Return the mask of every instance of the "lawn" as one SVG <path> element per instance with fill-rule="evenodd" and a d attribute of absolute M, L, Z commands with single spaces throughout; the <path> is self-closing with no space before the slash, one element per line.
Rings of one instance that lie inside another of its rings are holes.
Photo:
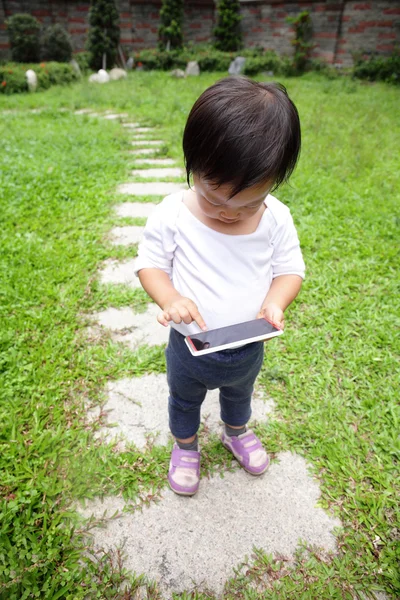
<path fill-rule="evenodd" d="M 98 284 L 97 273 L 102 260 L 135 255 L 135 249 L 110 246 L 106 234 L 116 222 L 112 207 L 119 199 L 114 187 L 130 179 L 129 132 L 115 123 L 72 114 L 79 107 L 125 111 L 144 124 L 159 126 L 166 143 L 159 153 L 181 160 L 180 140 L 186 116 L 196 96 L 221 75 L 209 74 L 186 80 L 176 80 L 163 73 L 133 73 L 128 80 L 102 86 L 77 85 L 34 94 L 0 98 L 1 155 L 0 334 L 0 468 L 0 600 L 105 598 L 130 599 L 144 580 L 132 577 L 124 592 L 123 574 L 115 558 L 86 553 L 89 541 L 73 510 L 75 499 L 122 493 L 126 497 L 147 499 L 165 484 L 170 449 L 150 446 L 143 454 L 136 451 L 119 453 L 95 440 L 85 417 L 87 406 L 100 401 L 107 380 L 149 372 L 165 372 L 164 355 L 160 348 L 143 349 L 133 353 L 103 337 L 88 340 L 88 314 L 106 307 L 145 303 L 145 292 Z M 290 183 L 275 194 L 290 207 L 298 229 L 307 266 L 307 278 L 299 299 L 288 311 L 286 335 L 268 351 L 260 379 L 276 402 L 276 417 L 258 431 L 271 452 L 292 450 L 306 457 L 320 480 L 323 504 L 342 520 L 337 556 L 321 556 L 311 548 L 299 556 L 294 569 L 287 573 L 276 559 L 257 554 L 246 577 L 230 581 L 224 598 L 257 598 L 253 583 L 260 575 L 277 571 L 264 598 L 371 598 L 375 589 L 395 598 L 400 596 L 399 564 L 399 384 L 400 316 L 399 273 L 400 179 L 399 175 L 400 91 L 384 84 L 366 85 L 346 79 L 328 80 L 314 75 L 282 80 L 299 109 L 303 131 L 302 158 Z M 205 449 L 205 467 L 211 471 L 224 464 L 213 439 Z M 157 589 L 148 583 L 148 598 L 158 598 Z M 210 597 L 194 592 L 180 598 Z"/>

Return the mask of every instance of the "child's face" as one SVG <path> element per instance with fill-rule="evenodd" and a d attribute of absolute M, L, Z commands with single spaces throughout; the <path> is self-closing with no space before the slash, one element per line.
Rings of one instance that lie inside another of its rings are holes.
<path fill-rule="evenodd" d="M 199 209 L 208 217 L 229 224 L 241 221 L 245 221 L 255 215 L 259 210 L 272 187 L 273 183 L 265 183 L 248 188 L 229 199 L 230 185 L 223 185 L 217 188 L 200 177 L 195 174 L 193 178 Z"/>

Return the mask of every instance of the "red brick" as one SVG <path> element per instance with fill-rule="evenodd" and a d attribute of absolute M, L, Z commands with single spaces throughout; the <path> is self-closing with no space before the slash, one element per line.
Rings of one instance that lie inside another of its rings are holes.
<path fill-rule="evenodd" d="M 31 13 L 32 16 L 39 17 L 51 17 L 51 11 L 47 10 L 42 10 L 38 9 L 40 10 L 33 10 Z"/>
<path fill-rule="evenodd" d="M 348 29 L 348 33 L 350 34 L 359 33 L 363 33 L 365 30 L 365 28 L 361 26 L 356 26 L 358 27 L 352 27 Z"/>
<path fill-rule="evenodd" d="M 315 39 L 316 38 L 328 38 L 333 39 L 337 37 L 336 33 L 334 32 L 318 32 L 314 34 Z"/>
<path fill-rule="evenodd" d="M 250 14 L 259 15 L 260 12 L 259 9 L 255 8 L 249 8 L 249 12 Z"/>
<path fill-rule="evenodd" d="M 347 54 L 347 50 L 343 48 L 341 48 L 337 50 L 337 54 Z"/>
<path fill-rule="evenodd" d="M 389 14 L 400 15 L 400 7 L 398 8 L 387 8 L 383 10 L 384 15 L 385 14 Z"/>
<path fill-rule="evenodd" d="M 191 23 L 189 27 L 191 28 L 189 29 L 201 29 L 201 24 L 199 23 Z"/>
<path fill-rule="evenodd" d="M 288 13 L 286 12 L 276 12 L 275 15 L 276 18 L 281 19 L 285 19 L 288 15 Z"/>
<path fill-rule="evenodd" d="M 343 45 L 347 43 L 347 39 L 341 38 L 339 41 L 339 45 Z"/>
<path fill-rule="evenodd" d="M 273 32 L 272 37 L 281 37 L 281 34 L 279 33 L 274 33 Z"/>
<path fill-rule="evenodd" d="M 340 59 L 336 59 L 335 62 L 337 64 L 343 64 L 343 61 Z"/>
<path fill-rule="evenodd" d="M 377 45 L 376 48 L 378 51 L 389 52 L 393 52 L 395 49 L 395 45 L 393 44 L 380 44 L 382 45 Z"/>
<path fill-rule="evenodd" d="M 254 27 L 250 30 L 254 33 L 262 32 L 265 30 L 261 27 Z"/>
<path fill-rule="evenodd" d="M 121 30 L 125 29 L 129 29 L 131 28 L 131 24 L 130 22 L 124 23 L 120 22 L 119 25 L 119 26 Z"/>
<path fill-rule="evenodd" d="M 342 19 L 343 22 L 347 22 L 351 20 L 351 17 L 349 16 L 343 16 Z"/>
<path fill-rule="evenodd" d="M 127 19 L 125 18 L 130 19 L 131 17 L 131 13 L 127 12 L 123 12 L 125 13 L 120 13 L 120 18 L 123 19 Z"/>
<path fill-rule="evenodd" d="M 0 23 L 0 30 L 6 30 L 6 25 L 4 23 Z"/>
<path fill-rule="evenodd" d="M 154 27 L 152 27 L 150 31 L 155 34 L 159 33 L 158 32 L 158 28 Z"/>
<path fill-rule="evenodd" d="M 75 10 L 79 11 L 80 12 L 88 12 L 89 10 L 89 5 L 80 5 L 76 7 L 75 6 Z"/>
<path fill-rule="evenodd" d="M 9 49 L 10 47 L 11 46 L 7 43 L 0 43 L 0 49 Z"/>
<path fill-rule="evenodd" d="M 352 6 L 353 10 L 370 10 L 371 8 L 371 4 L 369 3 L 365 3 L 363 4 L 359 4 Z"/>
<path fill-rule="evenodd" d="M 79 29 L 70 29 L 68 30 L 70 34 L 83 34 L 87 32 L 88 30 L 88 28 L 86 26 L 85 28 Z"/>
<path fill-rule="evenodd" d="M 262 23 L 271 23 L 271 19 L 269 18 L 261 18 L 260 21 Z"/>
<path fill-rule="evenodd" d="M 149 23 L 137 23 L 134 25 L 135 29 L 150 29 L 150 27 L 151 27 Z"/>
<path fill-rule="evenodd" d="M 59 11 L 57 12 L 57 16 L 62 18 L 66 18 L 68 17 L 68 13 L 67 12 Z"/>
<path fill-rule="evenodd" d="M 386 33 L 379 33 L 378 38 L 381 39 L 396 39 L 396 37 L 397 37 L 395 32 Z"/>
<path fill-rule="evenodd" d="M 209 41 L 209 40 L 208 36 L 205 36 L 201 37 L 199 36 L 195 38 L 195 41 L 198 42 L 205 42 Z"/>
<path fill-rule="evenodd" d="M 360 21 L 359 24 L 360 27 L 368 28 L 371 27 L 392 27 L 394 23 L 392 22 L 394 21 Z"/>
<path fill-rule="evenodd" d="M 69 17 L 69 22 L 72 23 L 80 23 L 84 24 L 86 22 L 84 18 L 71 17 L 70 19 Z"/>
<path fill-rule="evenodd" d="M 135 38 L 131 40 L 129 39 L 122 39 L 120 40 L 121 44 L 128 44 L 132 42 L 133 43 L 144 43 L 144 39 L 142 38 Z"/>

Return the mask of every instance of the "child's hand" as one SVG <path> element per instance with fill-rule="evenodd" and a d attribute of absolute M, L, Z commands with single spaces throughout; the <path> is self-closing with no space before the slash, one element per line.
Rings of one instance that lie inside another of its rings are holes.
<path fill-rule="evenodd" d="M 272 303 L 268 303 L 262 307 L 258 314 L 257 313 L 257 318 L 265 318 L 269 321 L 276 325 L 278 328 L 283 330 L 285 325 L 284 318 L 284 314 L 281 308 L 276 304 Z"/>
<path fill-rule="evenodd" d="M 157 318 L 158 322 L 167 327 L 170 321 L 178 324 L 183 321 L 185 324 L 189 324 L 194 320 L 203 331 L 207 331 L 207 327 L 194 302 L 188 298 L 184 297 L 181 297 L 171 302 L 169 305 L 165 306 L 164 310 L 160 312 Z"/>

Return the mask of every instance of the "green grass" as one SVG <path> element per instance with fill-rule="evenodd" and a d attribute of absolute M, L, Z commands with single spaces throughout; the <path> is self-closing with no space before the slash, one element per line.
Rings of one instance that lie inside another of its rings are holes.
<path fill-rule="evenodd" d="M 131 579 L 128 591 L 123 592 L 123 574 L 119 556 L 103 555 L 90 560 L 84 552 L 89 543 L 75 516 L 72 503 L 78 498 L 121 493 L 127 498 L 147 498 L 164 486 L 169 450 L 150 445 L 144 453 L 133 451 L 118 453 L 94 440 L 93 427 L 85 422 L 86 405 L 101 401 L 107 380 L 165 370 L 163 352 L 158 348 L 143 348 L 134 353 L 111 342 L 106 333 L 94 342 L 87 337 L 88 314 L 111 305 L 143 307 L 147 299 L 143 291 L 99 286 L 96 275 L 103 259 L 133 256 L 136 250 L 118 249 L 107 243 L 107 233 L 118 220 L 111 207 L 122 199 L 114 192 L 117 184 L 127 181 L 135 162 L 128 153 L 130 133 L 115 123 L 71 114 L 77 108 L 124 110 L 140 123 L 158 126 L 166 144 L 161 154 L 182 160 L 180 141 L 186 115 L 197 95 L 220 76 L 211 74 L 180 81 L 158 73 L 136 73 L 126 81 L 103 86 L 79 84 L 42 93 L 0 98 L 0 123 L 2 151 L 0 159 L 1 178 L 0 283 L 1 306 L 0 457 L 2 502 L 0 516 L 0 600 L 35 598 L 133 598 L 137 587 L 148 584 L 148 598 L 158 598 L 156 587 L 142 578 Z M 329 81 L 313 76 L 283 80 L 300 111 L 303 130 L 302 158 L 291 183 L 276 194 L 290 206 L 299 231 L 307 267 L 307 278 L 299 300 L 288 311 L 287 331 L 277 344 L 270 344 L 260 380 L 277 404 L 277 417 L 258 430 L 272 453 L 290 449 L 306 457 L 320 479 L 323 506 L 330 508 L 343 522 L 338 556 L 324 556 L 309 548 L 300 553 L 292 570 L 275 558 L 257 551 L 247 567 L 227 585 L 225 598 L 260 598 L 253 584 L 264 580 L 265 598 L 336 598 L 371 597 L 374 589 L 383 590 L 394 598 L 400 595 L 398 571 L 400 523 L 398 502 L 399 416 L 399 210 L 398 141 L 400 137 L 400 92 L 386 85 L 364 85 L 345 79 Z M 211 471 L 225 465 L 218 441 L 211 435 L 204 450 L 205 466 Z M 193 592 L 180 598 L 209 598 L 207 594 Z M 44 110 L 36 115 L 28 110 L 39 107 Z"/>

